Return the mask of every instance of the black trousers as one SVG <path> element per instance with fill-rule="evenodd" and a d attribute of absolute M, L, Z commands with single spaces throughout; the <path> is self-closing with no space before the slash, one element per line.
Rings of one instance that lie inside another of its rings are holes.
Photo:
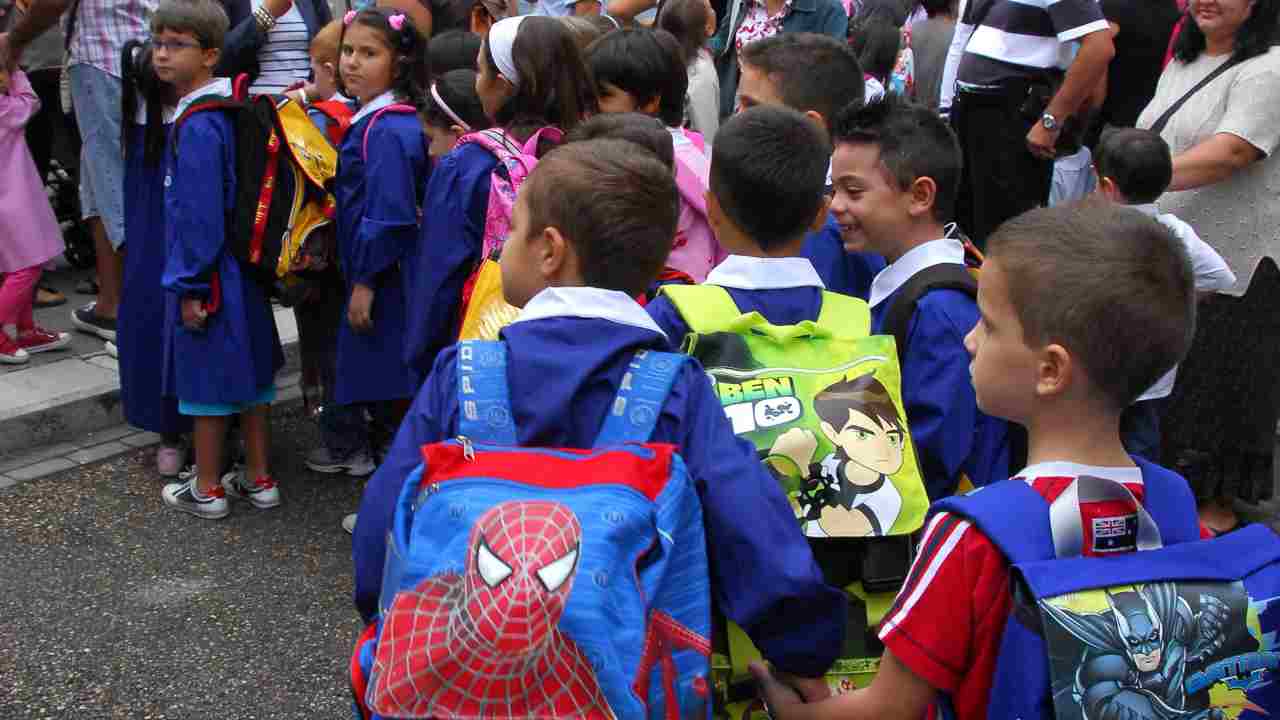
<path fill-rule="evenodd" d="M 985 247 L 986 240 L 1001 223 L 1024 212 L 1047 204 L 1052 180 L 1053 162 L 1035 157 L 1026 147 L 1026 137 L 1035 119 L 1025 117 L 1021 107 L 1026 97 L 1026 88 L 1014 85 L 1005 92 L 992 94 L 957 91 L 950 115 L 963 152 L 963 168 L 957 215 L 961 227 L 980 249 Z"/>

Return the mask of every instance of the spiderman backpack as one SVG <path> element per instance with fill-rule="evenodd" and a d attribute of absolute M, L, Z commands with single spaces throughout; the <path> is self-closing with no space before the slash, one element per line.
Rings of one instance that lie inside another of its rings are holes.
<path fill-rule="evenodd" d="M 1195 501 L 1185 480 L 1175 473 L 1139 460 L 1146 503 L 1139 503 L 1122 483 L 1080 475 L 1050 502 L 1036 487 L 1016 478 L 936 503 L 933 510 L 963 515 L 991 539 L 1012 565 L 1013 608 L 1003 634 L 988 706 L 989 718 L 1100 720 L 1217 720 L 1272 717 L 1280 710 L 1280 540 L 1270 528 L 1257 524 L 1212 540 L 1200 540 Z M 940 717 L 955 717 L 944 701 Z"/>
<path fill-rule="evenodd" d="M 424 463 L 406 479 L 390 528 L 378 615 L 358 641 L 350 666 L 357 718 L 672 719 L 708 716 L 710 589 L 701 504 L 682 462 L 672 445 L 647 443 L 684 356 L 650 351 L 636 353 L 592 450 L 518 448 L 507 388 L 505 344 L 499 341 L 463 341 L 458 348 L 460 438 L 423 447 Z"/>

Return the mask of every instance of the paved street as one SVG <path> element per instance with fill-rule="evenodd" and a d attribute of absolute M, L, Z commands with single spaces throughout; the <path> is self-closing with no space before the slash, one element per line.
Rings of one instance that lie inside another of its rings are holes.
<path fill-rule="evenodd" d="M 341 718 L 350 716 L 344 668 L 359 623 L 351 606 L 350 540 L 338 523 L 358 503 L 359 485 L 349 477 L 314 475 L 302 465 L 300 454 L 314 443 L 315 431 L 296 403 L 277 410 L 273 423 L 273 467 L 286 504 L 268 512 L 237 504 L 230 518 L 215 523 L 163 510 L 151 447 L 0 490 L 0 718 L 300 718 Z"/>

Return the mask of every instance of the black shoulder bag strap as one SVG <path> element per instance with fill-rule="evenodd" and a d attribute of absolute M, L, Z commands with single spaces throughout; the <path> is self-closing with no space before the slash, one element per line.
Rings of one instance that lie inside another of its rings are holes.
<path fill-rule="evenodd" d="M 905 355 L 910 320 L 916 309 L 918 302 L 927 292 L 937 289 L 948 289 L 961 291 L 972 297 L 977 297 L 977 282 L 970 271 L 964 264 L 946 263 L 929 267 L 913 276 L 901 287 L 888 308 L 882 325 L 881 334 L 894 336 L 900 364 Z"/>
<path fill-rule="evenodd" d="M 1215 79 L 1232 67 L 1240 62 L 1239 56 L 1235 55 L 1210 73 L 1175 102 L 1154 122 L 1150 129 L 1153 133 L 1160 134 L 1172 117 L 1189 99 Z"/>

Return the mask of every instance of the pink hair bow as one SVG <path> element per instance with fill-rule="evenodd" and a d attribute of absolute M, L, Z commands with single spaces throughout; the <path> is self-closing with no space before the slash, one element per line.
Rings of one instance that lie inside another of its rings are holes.
<path fill-rule="evenodd" d="M 391 27 L 398 32 L 402 31 L 405 20 L 405 14 L 397 14 L 389 17 L 388 22 Z"/>
<path fill-rule="evenodd" d="M 358 13 L 354 10 L 351 10 L 344 14 L 343 21 L 344 26 L 349 26 L 353 22 L 356 17 Z"/>

